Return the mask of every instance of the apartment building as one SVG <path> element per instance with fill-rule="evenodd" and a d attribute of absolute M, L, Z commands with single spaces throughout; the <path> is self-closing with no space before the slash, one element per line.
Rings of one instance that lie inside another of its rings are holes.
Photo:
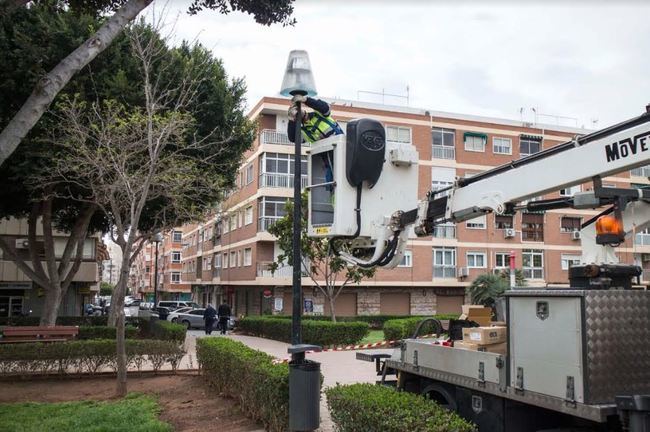
<path fill-rule="evenodd" d="M 40 316 L 44 304 L 45 292 L 18 268 L 14 262 L 4 257 L 0 249 L 0 317 L 16 316 L 31 310 L 33 316 Z M 84 304 L 91 302 L 99 289 L 100 271 L 100 263 L 109 256 L 98 235 L 86 238 L 83 248 L 83 256 L 81 264 L 62 302 L 59 312 L 60 316 L 82 315 Z M 15 253 L 29 261 L 28 223 L 26 219 L 9 218 L 0 220 L 0 235 L 12 248 Z M 67 234 L 60 232 L 54 232 L 54 243 L 57 258 L 61 256 L 67 242 Z M 42 230 L 39 224 L 37 228 L 37 247 L 42 247 Z"/>
<path fill-rule="evenodd" d="M 489 215 L 462 223 L 439 226 L 431 238 L 411 238 L 404 261 L 394 270 L 379 269 L 375 277 L 345 289 L 335 304 L 337 315 L 375 314 L 421 314 L 458 312 L 464 300 L 465 287 L 480 274 L 500 271 L 508 267 L 508 257 L 512 250 L 529 286 L 568 284 L 568 267 L 580 259 L 579 226 L 598 212 L 566 209 L 541 212 L 521 212 L 514 215 Z M 261 125 L 253 149 L 246 153 L 237 184 L 220 211 L 203 223 L 183 227 L 182 284 L 199 303 L 228 301 L 238 314 L 291 313 L 291 266 L 283 266 L 272 274 L 267 266 L 282 252 L 266 229 L 285 214 L 284 204 L 292 196 L 294 148 L 286 136 L 288 99 L 265 97 L 256 104 L 249 115 Z M 429 190 L 447 187 L 458 177 L 467 177 L 556 145 L 587 131 L 580 129 L 527 123 L 509 120 L 330 99 L 333 115 L 342 125 L 355 118 L 372 118 L 384 123 L 388 141 L 413 144 L 419 152 L 419 197 L 423 198 Z M 621 261 L 650 267 L 650 233 L 642 232 L 618 248 Z M 650 168 L 642 168 L 604 179 L 605 184 L 620 187 L 645 187 Z M 304 277 L 302 282 L 308 312 L 329 314 L 329 306 L 310 278 Z M 534 199 L 571 195 L 590 186 L 585 184 Z M 307 145 L 302 145 L 302 186 L 307 186 Z"/>

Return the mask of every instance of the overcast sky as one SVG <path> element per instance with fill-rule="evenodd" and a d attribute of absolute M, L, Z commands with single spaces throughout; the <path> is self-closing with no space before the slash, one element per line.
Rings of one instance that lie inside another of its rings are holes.
<path fill-rule="evenodd" d="M 171 0 L 172 15 L 181 12 L 177 27 L 177 37 L 188 39 L 196 38 L 222 59 L 229 74 L 247 79 L 249 108 L 262 97 L 278 94 L 288 54 L 291 49 L 305 49 L 309 52 L 319 95 L 381 103 L 381 97 L 359 92 L 382 92 L 406 95 L 406 87 L 410 88 L 410 107 L 520 119 L 520 108 L 525 107 L 524 118 L 532 121 L 532 106 L 540 113 L 575 118 L 559 120 L 562 125 L 592 127 L 594 118 L 600 128 L 639 114 L 650 100 L 650 1 L 611 1 L 612 5 L 594 1 L 497 2 L 483 1 L 385 1 L 297 0 L 294 5 L 297 24 L 293 27 L 256 25 L 251 17 L 241 14 L 222 15 L 206 10 L 195 16 L 185 14 L 189 1 Z M 385 97 L 385 104 L 406 105 L 406 99 Z M 554 124 L 559 119 L 540 116 L 539 121 Z"/>

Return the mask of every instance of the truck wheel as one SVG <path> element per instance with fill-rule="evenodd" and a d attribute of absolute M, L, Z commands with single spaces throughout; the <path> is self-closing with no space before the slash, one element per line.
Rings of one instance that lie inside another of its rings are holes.
<path fill-rule="evenodd" d="M 429 385 L 422 390 L 421 394 L 426 397 L 435 402 L 443 408 L 452 411 L 457 411 L 457 403 L 454 396 L 445 388 L 439 384 L 435 383 Z"/>

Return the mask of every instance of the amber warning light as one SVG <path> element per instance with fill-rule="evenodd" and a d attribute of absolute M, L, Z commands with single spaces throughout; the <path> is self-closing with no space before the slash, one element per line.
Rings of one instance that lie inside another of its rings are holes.
<path fill-rule="evenodd" d="M 598 218 L 596 222 L 596 240 L 597 244 L 611 244 L 609 245 L 619 244 L 624 241 L 625 233 L 622 221 L 614 216 L 610 215 L 605 215 Z"/>

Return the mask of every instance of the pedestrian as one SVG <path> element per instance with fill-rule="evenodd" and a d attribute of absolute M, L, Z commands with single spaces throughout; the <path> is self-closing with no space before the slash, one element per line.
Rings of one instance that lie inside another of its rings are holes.
<path fill-rule="evenodd" d="M 295 95 L 292 100 L 292 104 L 288 112 L 289 121 L 287 127 L 287 134 L 290 141 L 294 143 L 295 137 L 295 120 L 297 113 L 297 103 L 300 102 L 314 111 L 308 112 L 302 109 L 302 116 L 301 129 L 303 140 L 309 143 L 334 135 L 343 134 L 343 131 L 337 121 L 332 118 L 330 114 L 330 107 L 327 102 L 317 99 L 300 95 Z"/>
<path fill-rule="evenodd" d="M 220 330 L 222 335 L 227 335 L 228 323 L 231 313 L 231 309 L 229 305 L 225 301 L 218 307 L 219 324 Z"/>
<path fill-rule="evenodd" d="M 205 334 L 210 336 L 217 316 L 217 312 L 214 307 L 209 303 L 208 306 L 205 310 L 203 316 L 205 323 Z"/>

